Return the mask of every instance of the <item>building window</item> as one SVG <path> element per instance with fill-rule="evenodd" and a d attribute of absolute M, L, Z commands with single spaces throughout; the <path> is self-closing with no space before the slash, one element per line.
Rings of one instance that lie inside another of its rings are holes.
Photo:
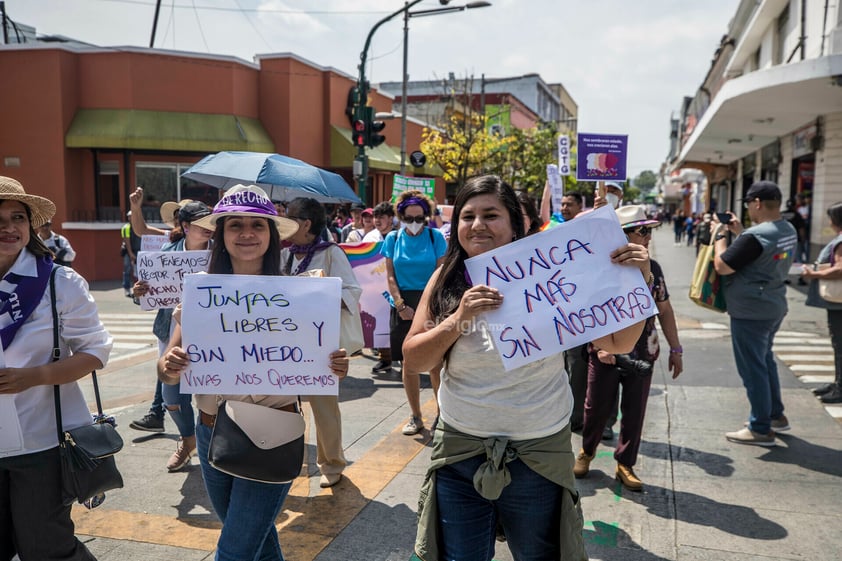
<path fill-rule="evenodd" d="M 219 199 L 219 192 L 217 188 L 205 185 L 180 176 L 193 164 L 141 162 L 136 164 L 135 175 L 137 184 L 143 188 L 146 199 L 143 206 L 143 213 L 146 220 L 152 222 L 160 222 L 160 215 L 158 209 L 163 202 L 189 199 L 201 201 L 212 207 Z"/>
<path fill-rule="evenodd" d="M 123 220 L 119 197 L 120 179 L 119 161 L 104 160 L 97 163 L 98 175 L 95 185 L 96 211 L 95 219 L 99 221 L 118 222 Z M 77 216 L 76 219 L 87 221 L 91 220 L 91 214 L 86 212 L 84 216 Z"/>
<path fill-rule="evenodd" d="M 786 60 L 785 48 L 786 40 L 789 30 L 789 3 L 783 10 L 777 19 L 775 39 L 775 48 L 773 64 L 776 65 L 783 64 Z"/>

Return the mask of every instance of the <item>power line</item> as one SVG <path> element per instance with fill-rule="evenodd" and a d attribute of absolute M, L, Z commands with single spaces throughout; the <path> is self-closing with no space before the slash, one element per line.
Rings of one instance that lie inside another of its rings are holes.
<path fill-rule="evenodd" d="M 390 13 L 385 11 L 361 11 L 321 10 L 292 10 L 265 8 L 261 9 L 255 8 L 235 8 L 215 6 L 191 6 L 183 4 L 174 5 L 174 2 L 172 8 L 183 9 L 195 9 L 213 11 L 240 12 L 271 13 L 311 15 L 360 15 L 383 14 Z M 155 3 L 139 0 L 98 0 L 102 2 L 108 2 L 130 4 L 152 7 Z"/>
<path fill-rule="evenodd" d="M 239 3 L 239 0 L 234 0 L 241 12 L 243 12 L 243 16 L 258 36 L 263 42 L 266 46 L 269 51 L 274 50 L 272 46 L 266 39 L 255 24 L 251 20 L 246 10 L 242 9 Z"/>
<path fill-rule="evenodd" d="M 195 5 L 195 0 L 191 0 L 193 1 L 194 13 L 197 23 L 201 37 L 205 46 L 207 52 L 210 53 L 210 49 L 206 40 L 206 39 L 199 16 L 198 11 Z"/>

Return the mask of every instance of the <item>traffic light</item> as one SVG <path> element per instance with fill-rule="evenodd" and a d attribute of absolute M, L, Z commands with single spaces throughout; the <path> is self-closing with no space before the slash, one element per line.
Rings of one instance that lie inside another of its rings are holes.
<path fill-rule="evenodd" d="M 379 134 L 385 127 L 385 122 L 374 120 L 374 108 L 367 106 L 365 109 L 365 145 L 372 148 L 377 147 L 385 141 L 385 135 Z"/>
<path fill-rule="evenodd" d="M 367 145 L 366 125 L 365 121 L 361 119 L 358 119 L 353 122 L 352 136 L 353 144 L 358 147 L 362 146 Z"/>

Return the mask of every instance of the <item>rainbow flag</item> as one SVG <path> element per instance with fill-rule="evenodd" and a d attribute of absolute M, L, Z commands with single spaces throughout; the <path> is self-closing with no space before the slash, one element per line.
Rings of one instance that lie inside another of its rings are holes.
<path fill-rule="evenodd" d="M 557 214 L 553 214 L 548 222 L 547 222 L 541 227 L 539 231 L 543 232 L 553 227 L 556 227 L 564 222 L 564 218 Z"/>
<path fill-rule="evenodd" d="M 340 246 L 346 254 L 352 266 L 355 267 L 364 264 L 372 263 L 382 258 L 380 251 L 383 242 L 365 242 L 356 244 L 340 244 Z"/>

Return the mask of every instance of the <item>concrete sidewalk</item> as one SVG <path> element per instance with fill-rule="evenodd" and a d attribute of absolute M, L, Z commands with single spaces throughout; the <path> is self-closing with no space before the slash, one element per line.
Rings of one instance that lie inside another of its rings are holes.
<path fill-rule="evenodd" d="M 667 374 L 665 355 L 654 374 L 637 472 L 646 485 L 642 493 L 625 492 L 614 479 L 613 441 L 600 447 L 589 477 L 578 481 L 586 521 L 585 535 L 591 559 L 635 561 L 684 560 L 838 560 L 842 545 L 840 506 L 842 502 L 842 428 L 783 363 L 780 378 L 792 430 L 779 438 L 779 447 L 767 449 L 726 442 L 724 432 L 739 428 L 748 415 L 748 404 L 732 359 L 727 317 L 696 306 L 686 298 L 694 261 L 694 249 L 672 246 L 672 233 L 665 227 L 655 234 L 652 252 L 665 271 L 685 353 L 685 373 L 675 381 Z M 314 435 L 309 433 L 307 476 L 298 479 L 278 521 L 282 546 L 288 561 L 408 560 L 412 549 L 418 493 L 429 458 L 424 435 L 405 437 L 398 432 L 409 414 L 399 375 L 372 376 L 373 357 L 354 358 L 350 374 L 341 387 L 345 450 L 351 463 L 344 480 L 333 489 L 320 490 L 316 474 Z M 126 480 L 126 488 L 108 493 L 106 503 L 92 511 L 74 510 L 80 534 L 101 561 L 210 559 L 219 525 L 210 511 L 196 458 L 185 472 L 170 474 L 163 468 L 177 438 L 171 421 L 164 437 L 130 430 L 127 424 L 144 413 L 155 382 L 151 360 L 105 372 L 100 381 L 107 406 L 117 416 L 126 446 L 117 459 Z M 794 283 L 789 290 L 790 311 L 782 330 L 796 337 L 827 337 L 824 312 L 803 306 L 804 298 Z M 115 287 L 93 286 L 99 306 L 114 312 L 131 305 Z M 428 424 L 434 415 L 431 389 L 421 392 Z M 506 544 L 498 544 L 497 561 L 511 560 Z"/>

